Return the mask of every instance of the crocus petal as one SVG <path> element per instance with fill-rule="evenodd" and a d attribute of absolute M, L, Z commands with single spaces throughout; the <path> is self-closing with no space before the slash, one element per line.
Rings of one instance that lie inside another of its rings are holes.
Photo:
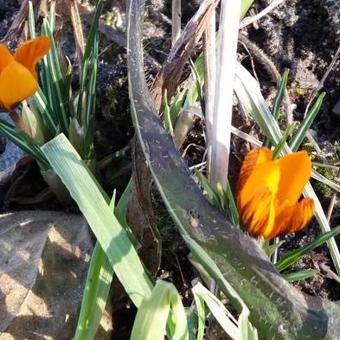
<path fill-rule="evenodd" d="M 34 94 L 38 88 L 38 83 L 29 71 L 24 66 L 17 62 L 13 61 L 6 67 L 0 75 L 0 101 L 5 108 L 10 109 L 13 105 Z"/>
<path fill-rule="evenodd" d="M 310 221 L 314 214 L 315 210 L 314 201 L 310 198 L 305 198 L 298 202 L 295 206 L 295 210 L 292 216 L 292 222 L 290 228 L 285 231 L 286 233 L 289 232 L 295 232 L 300 230 Z"/>
<path fill-rule="evenodd" d="M 294 205 L 299 198 L 311 175 L 312 165 L 309 157 L 306 151 L 298 152 L 286 155 L 276 161 L 279 165 L 281 174 L 277 198 L 279 201 L 283 202 L 287 200 Z"/>
<path fill-rule="evenodd" d="M 0 75 L 2 72 L 14 59 L 13 57 L 6 46 L 2 44 L 0 44 Z"/>
<path fill-rule="evenodd" d="M 279 166 L 275 163 L 271 161 L 267 161 L 255 167 L 248 179 L 241 189 L 238 193 L 237 197 L 237 201 L 238 209 L 242 212 L 243 207 L 253 198 L 254 194 L 261 190 L 265 188 L 269 190 L 272 193 L 276 193 L 280 179 L 280 170 Z"/>
<path fill-rule="evenodd" d="M 47 36 L 40 36 L 28 41 L 20 45 L 16 51 L 14 55 L 14 59 L 19 63 L 26 67 L 30 71 L 32 75 L 36 78 L 36 73 L 35 68 L 36 64 L 49 50 L 51 45 L 50 40 Z"/>
<path fill-rule="evenodd" d="M 299 231 L 308 223 L 313 216 L 315 209 L 313 200 L 309 198 L 304 198 L 299 202 L 295 204 L 288 207 L 281 207 L 281 211 L 276 217 L 274 227 L 271 233 L 264 235 L 265 238 L 271 239 L 281 235 Z"/>
<path fill-rule="evenodd" d="M 241 212 L 241 216 L 243 227 L 250 233 L 255 236 L 263 235 L 267 229 L 272 229 L 275 221 L 274 196 L 272 192 L 265 188 L 264 188 L 253 195 L 252 199 L 244 206 Z"/>
<path fill-rule="evenodd" d="M 298 204 L 292 205 L 290 205 L 288 201 L 285 201 L 283 205 L 279 208 L 276 201 L 276 216 L 274 225 L 272 229 L 270 230 L 268 229 L 266 235 L 265 233 L 264 238 L 268 239 L 272 239 L 280 235 L 285 234 L 286 230 L 290 229 L 293 214 L 295 213 L 296 205 Z"/>
<path fill-rule="evenodd" d="M 248 153 L 243 162 L 241 167 L 239 179 L 238 184 L 238 191 L 240 191 L 241 190 L 256 166 L 268 161 L 272 160 L 272 152 L 269 148 L 261 147 L 263 148 L 259 148 L 253 149 Z"/>

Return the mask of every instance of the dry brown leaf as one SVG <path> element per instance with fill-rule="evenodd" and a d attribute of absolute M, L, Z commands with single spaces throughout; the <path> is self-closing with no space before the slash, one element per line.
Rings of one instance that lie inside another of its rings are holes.
<path fill-rule="evenodd" d="M 167 90 L 168 98 L 171 98 L 176 92 L 184 67 L 188 60 L 195 52 L 202 35 L 206 27 L 211 11 L 213 11 L 219 2 L 218 0 L 204 0 L 201 4 L 198 10 L 185 27 L 181 35 L 171 50 L 166 61 L 157 75 L 154 81 L 151 91 L 151 95 L 157 111 L 160 111 L 161 107 L 163 93 Z"/>

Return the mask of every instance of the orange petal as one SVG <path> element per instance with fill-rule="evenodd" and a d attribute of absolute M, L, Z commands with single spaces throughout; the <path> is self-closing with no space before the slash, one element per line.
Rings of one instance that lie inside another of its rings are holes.
<path fill-rule="evenodd" d="M 277 197 L 279 202 L 283 202 L 287 200 L 293 205 L 299 198 L 311 175 L 312 165 L 309 157 L 306 151 L 301 151 L 286 155 L 276 161 L 279 165 L 281 174 L 280 179 L 279 187 Z"/>
<path fill-rule="evenodd" d="M 10 109 L 15 104 L 31 96 L 35 93 L 38 88 L 38 83 L 29 71 L 23 66 L 20 63 L 13 61 L 3 71 L 0 75 L 0 101 L 5 108 Z"/>
<path fill-rule="evenodd" d="M 313 216 L 315 209 L 313 200 L 309 198 L 304 198 L 299 202 L 291 206 L 282 209 L 281 213 L 277 215 L 275 222 L 275 226 L 272 232 L 266 236 L 269 239 L 271 239 L 281 235 L 299 231 L 308 223 Z"/>
<path fill-rule="evenodd" d="M 255 193 L 265 188 L 269 190 L 272 193 L 276 193 L 280 179 L 280 168 L 275 162 L 267 161 L 259 165 L 256 165 L 254 169 L 244 185 L 237 195 L 237 205 L 239 210 L 242 211 L 244 206 L 251 200 Z"/>
<path fill-rule="evenodd" d="M 257 148 L 250 151 L 246 156 L 242 164 L 238 183 L 238 191 L 240 191 L 241 190 L 256 166 L 268 161 L 272 160 L 272 151 L 267 148 L 263 147 L 261 148 Z"/>
<path fill-rule="evenodd" d="M 295 211 L 295 205 L 290 205 L 288 201 L 285 201 L 283 205 L 279 208 L 276 201 L 276 210 L 277 214 L 276 214 L 274 226 L 272 230 L 268 230 L 265 236 L 266 239 L 272 239 L 278 236 L 286 233 L 285 231 L 289 229 L 289 227 L 291 224 L 292 217 Z"/>
<path fill-rule="evenodd" d="M 255 236 L 264 235 L 267 229 L 272 229 L 275 219 L 274 198 L 274 194 L 268 190 L 269 189 L 264 188 L 253 195 L 253 196 L 244 207 L 240 213 L 243 227 L 248 230 L 248 232 Z"/>
<path fill-rule="evenodd" d="M 31 40 L 27 41 L 19 46 L 14 55 L 14 59 L 21 64 L 27 68 L 36 79 L 36 73 L 35 68 L 36 64 L 49 50 L 51 45 L 50 40 L 47 36 L 41 36 Z"/>
<path fill-rule="evenodd" d="M 295 209 L 294 213 L 292 217 L 292 223 L 290 228 L 287 232 L 295 232 L 300 230 L 310 221 L 314 214 L 315 210 L 314 202 L 313 199 L 309 198 L 305 198 L 295 205 Z"/>
<path fill-rule="evenodd" d="M 14 60 L 6 45 L 0 44 L 0 75 L 2 72 L 6 67 L 10 63 Z"/>

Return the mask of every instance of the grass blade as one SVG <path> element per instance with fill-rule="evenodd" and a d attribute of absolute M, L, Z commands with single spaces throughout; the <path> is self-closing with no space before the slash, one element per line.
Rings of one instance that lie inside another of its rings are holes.
<path fill-rule="evenodd" d="M 205 302 L 215 318 L 224 330 L 228 336 L 232 339 L 237 339 L 238 331 L 237 322 L 232 315 L 216 297 L 200 283 L 197 283 L 192 289 L 197 309 L 204 309 Z M 198 306 L 203 305 L 203 308 Z M 200 317 L 204 320 L 206 318 Z"/>
<path fill-rule="evenodd" d="M 49 91 L 51 96 L 49 103 L 53 106 L 53 111 L 57 114 L 58 120 L 62 131 L 67 134 L 68 132 L 68 127 L 69 123 L 68 118 L 68 108 L 67 106 L 69 102 L 68 94 L 65 91 L 64 77 L 60 66 L 58 53 L 55 40 L 53 34 L 53 32 L 48 21 L 45 18 L 42 25 L 42 32 L 47 35 L 50 39 L 51 43 L 51 48 L 49 52 L 46 57 L 47 63 L 45 67 L 45 73 L 48 75 L 45 77 L 47 84 L 50 89 Z"/>
<path fill-rule="evenodd" d="M 82 303 L 75 336 L 75 340 L 88 339 L 93 339 L 100 323 L 101 317 L 104 310 L 109 293 L 114 273 L 112 266 L 105 253 L 98 242 L 97 242 L 92 255 L 83 296 Z M 132 181 L 131 179 L 123 193 L 114 211 L 117 218 L 121 225 L 133 236 L 130 229 L 127 225 L 126 220 L 127 207 L 132 190 Z M 111 200 L 111 204 L 114 206 L 114 200 Z"/>
<path fill-rule="evenodd" d="M 196 306 L 197 320 L 197 333 L 196 340 L 203 340 L 204 338 L 204 333 L 206 321 L 205 304 L 203 297 L 202 297 L 195 293 L 193 289 L 192 288 L 192 292 L 194 296 L 195 306 Z"/>
<path fill-rule="evenodd" d="M 97 70 L 98 64 L 97 66 L 98 50 L 98 39 L 96 39 L 96 42 L 93 47 L 94 52 L 94 56 L 89 69 L 90 71 L 90 78 L 87 90 L 86 91 L 86 100 L 87 98 L 86 105 L 85 114 L 82 120 L 82 124 L 85 132 L 84 149 L 84 156 L 83 154 L 84 159 L 92 159 L 94 150 L 93 149 L 93 140 L 95 121 L 95 112 L 96 94 L 97 74 Z"/>
<path fill-rule="evenodd" d="M 202 300 L 205 302 L 215 318 L 230 338 L 235 340 L 244 339 L 257 339 L 257 331 L 250 326 L 243 322 L 239 323 L 233 316 L 225 307 L 220 300 L 215 297 L 210 291 L 205 288 L 202 284 L 198 283 L 193 287 L 192 291 L 194 295 L 195 301 L 197 306 L 200 306 L 202 304 Z M 252 329 L 252 335 L 248 336 L 248 329 Z M 247 336 L 241 336 L 244 332 Z M 242 327 L 246 328 L 241 330 L 241 326 Z M 244 316 L 242 315 L 240 318 Z M 202 309 L 202 307 L 199 308 Z"/>
<path fill-rule="evenodd" d="M 56 3 L 52 2 L 50 7 L 48 21 L 49 22 L 49 26 L 52 32 L 54 32 L 55 28 L 56 17 L 55 4 Z"/>
<path fill-rule="evenodd" d="M 300 248 L 294 250 L 290 252 L 281 258 L 276 264 L 276 268 L 280 271 L 281 271 L 287 268 L 299 260 L 302 256 L 327 242 L 330 238 L 337 236 L 340 232 L 340 226 L 337 226 L 330 231 L 326 233 L 324 233 L 319 236 L 312 242 Z"/>
<path fill-rule="evenodd" d="M 152 283 L 141 262 L 126 232 L 113 214 L 111 209 L 108 204 L 109 200 L 85 164 L 64 135 L 60 134 L 41 148 L 44 154 L 50 163 L 54 171 L 60 178 L 68 189 L 84 215 L 101 246 L 109 259 L 115 273 L 133 302 L 138 307 L 141 303 L 143 299 L 151 294 L 152 287 Z"/>
<path fill-rule="evenodd" d="M 163 108 L 164 122 L 164 126 L 167 132 L 173 137 L 174 135 L 174 131 L 172 121 L 171 122 L 170 110 L 167 98 L 167 91 L 166 88 L 163 97 Z"/>
<path fill-rule="evenodd" d="M 102 0 L 97 0 L 95 14 L 91 26 L 84 53 L 82 66 L 78 104 L 76 111 L 77 119 L 85 132 L 84 143 L 84 148 L 82 156 L 85 159 L 92 159 L 94 151 L 93 146 L 94 124 L 95 114 L 96 92 L 98 61 L 99 36 L 98 31 L 99 20 L 103 4 Z"/>
<path fill-rule="evenodd" d="M 226 190 L 219 184 L 217 185 L 217 189 L 215 190 L 204 175 L 197 171 L 196 174 L 200 184 L 207 195 L 207 197 L 211 203 L 220 209 L 220 211 L 225 213 L 235 226 L 239 227 L 240 224 L 239 215 L 237 208 L 232 191 L 230 185 L 229 180 L 227 181 Z"/>
<path fill-rule="evenodd" d="M 284 97 L 287 85 L 288 79 L 288 70 L 286 70 L 283 75 L 278 91 L 276 95 L 272 111 L 272 115 L 276 121 L 277 120 L 278 120 L 280 112 L 280 108 Z M 266 139 L 265 137 L 264 146 L 270 147 L 270 142 L 267 137 Z M 284 143 L 281 143 L 281 148 L 282 148 L 286 141 L 285 139 L 283 142 L 283 138 L 280 140 Z M 276 146 L 278 147 L 280 143 Z"/>
<path fill-rule="evenodd" d="M 278 143 L 275 147 L 273 151 L 273 159 L 275 159 L 279 157 L 279 156 L 282 152 L 289 137 L 294 129 L 296 125 L 296 124 L 292 123 L 294 124 L 289 125 L 285 131 L 284 132 L 282 137 Z"/>
<path fill-rule="evenodd" d="M 28 6 L 28 23 L 29 35 L 31 39 L 34 39 L 36 37 L 35 24 L 35 18 L 34 14 L 33 5 L 31 1 L 29 1 Z"/>
<path fill-rule="evenodd" d="M 240 225 L 240 219 L 239 214 L 234 197 L 233 192 L 232 192 L 229 180 L 228 179 L 225 192 L 227 201 L 228 203 L 229 210 L 229 214 L 231 221 L 234 226 L 239 227 Z"/>
<path fill-rule="evenodd" d="M 120 198 L 115 210 L 115 214 L 118 220 L 127 233 L 129 237 L 130 240 L 133 244 L 136 249 L 141 245 L 133 233 L 130 227 L 127 222 L 126 218 L 128 202 L 129 202 L 132 192 L 134 183 L 132 179 L 131 178 L 128 184 Z"/>
<path fill-rule="evenodd" d="M 174 324 L 168 329 L 169 337 L 171 339 L 178 339 L 187 340 L 188 338 L 187 317 L 179 293 L 173 284 L 159 280 L 156 284 L 150 296 L 143 301 L 137 313 L 130 338 L 132 340 L 138 340 L 142 339 L 149 340 L 159 340 L 164 339 L 167 327 L 167 321 L 170 314 Z"/>
<path fill-rule="evenodd" d="M 201 78 L 195 65 L 191 59 L 189 61 L 190 65 L 191 73 L 195 82 L 197 92 L 199 101 L 200 103 L 202 112 L 206 111 L 205 110 L 205 99 L 203 93 L 203 82 Z"/>
<path fill-rule="evenodd" d="M 241 18 L 243 18 L 246 14 L 251 6 L 253 4 L 254 0 L 244 0 L 242 1 L 241 12 Z"/>
<path fill-rule="evenodd" d="M 173 127 L 179 114 L 184 104 L 188 91 L 187 89 L 183 89 L 180 93 L 177 94 L 170 108 L 170 116 Z"/>
<path fill-rule="evenodd" d="M 202 285 L 195 289 L 200 293 L 201 297 L 204 290 L 203 297 L 207 297 L 205 301 L 215 317 L 228 334 L 230 336 L 234 339 L 257 339 L 257 331 L 249 321 L 250 312 L 247 306 L 240 296 L 223 276 L 221 272 L 214 262 L 206 252 L 192 238 L 185 234 L 184 239 L 191 250 L 193 255 L 198 261 L 216 281 L 219 287 L 231 300 L 240 312 L 239 319 L 236 323 L 238 327 L 232 327 L 230 320 L 227 320 L 221 316 L 220 311 L 216 310 L 216 307 L 221 307 L 220 301 L 210 293 L 208 297 L 205 290 Z M 229 317 L 229 319 L 233 320 L 232 315 L 224 309 L 224 311 Z M 213 308 L 216 313 L 215 315 L 211 308 Z M 193 293 L 195 290 L 194 286 Z"/>
<path fill-rule="evenodd" d="M 189 108 L 195 105 L 199 97 L 197 82 L 193 74 L 192 73 L 189 79 L 186 91 L 187 92 L 184 103 L 184 108 Z M 203 84 L 204 82 L 204 63 L 203 58 L 201 55 L 195 62 L 195 67 L 196 71 L 199 76 Z"/>
<path fill-rule="evenodd" d="M 316 275 L 320 272 L 319 271 L 314 269 L 309 269 L 311 270 L 303 270 L 296 272 L 291 273 L 284 275 L 285 279 L 289 282 L 293 282 L 301 280 L 303 280 L 314 277 Z"/>
<path fill-rule="evenodd" d="M 317 180 L 325 185 L 329 186 L 330 188 L 339 193 L 340 193 L 340 185 L 336 183 L 335 182 L 330 180 L 324 176 L 322 175 L 318 172 L 314 170 L 312 172 L 312 178 L 316 179 Z"/>
<path fill-rule="evenodd" d="M 25 132 L 18 128 L 6 122 L 7 121 L 0 120 L 0 130 L 4 135 L 21 149 L 28 154 L 38 161 L 44 170 L 46 170 L 50 167 L 48 162 L 38 147 Z"/>
<path fill-rule="evenodd" d="M 83 97 L 86 91 L 86 82 L 88 81 L 90 72 L 89 68 L 91 63 L 94 46 L 98 44 L 98 30 L 99 20 L 102 9 L 103 4 L 102 0 L 97 0 L 96 4 L 96 8 L 93 20 L 90 29 L 85 49 L 83 58 L 83 62 L 80 83 L 79 98 L 78 102 L 77 115 L 78 120 L 81 121 L 82 113 L 85 109 L 82 107 L 83 103 Z M 98 58 L 98 52 L 97 55 Z"/>
<path fill-rule="evenodd" d="M 211 185 L 208 181 L 208 180 L 202 173 L 197 171 L 196 174 L 197 177 L 199 182 L 206 194 L 208 199 L 211 203 L 217 207 L 218 207 L 222 212 L 224 207 L 223 206 L 220 197 L 218 193 Z"/>
<path fill-rule="evenodd" d="M 97 242 L 92 254 L 85 287 L 75 336 L 75 340 L 93 339 L 99 326 L 101 317 L 106 305 L 114 272 L 111 264 L 105 253 L 98 242 Z"/>
<path fill-rule="evenodd" d="M 58 123 L 59 122 L 54 119 L 54 115 L 52 114 L 52 110 L 49 106 L 49 104 L 44 94 L 40 88 L 35 94 L 33 98 L 37 109 L 38 110 L 46 128 L 51 136 L 54 136 L 59 133 L 60 127 L 59 129 Z"/>
<path fill-rule="evenodd" d="M 279 89 L 275 98 L 274 105 L 273 103 L 272 116 L 277 120 L 279 117 L 280 109 L 285 93 L 287 87 L 289 71 L 287 70 L 286 70 L 283 75 L 280 84 Z"/>
<path fill-rule="evenodd" d="M 298 150 L 304 139 L 308 130 L 312 124 L 322 105 L 326 93 L 324 92 L 319 95 L 319 96 L 310 111 L 307 113 L 305 118 L 301 124 L 299 128 L 290 145 L 290 147 L 293 152 Z"/>

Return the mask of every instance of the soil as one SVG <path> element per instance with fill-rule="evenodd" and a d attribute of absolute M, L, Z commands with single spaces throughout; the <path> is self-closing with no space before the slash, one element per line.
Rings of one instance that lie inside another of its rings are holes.
<path fill-rule="evenodd" d="M 339 0 L 288 0 L 255 24 L 245 28 L 241 31 L 268 56 L 281 74 L 285 68 L 290 68 L 289 92 L 292 102 L 296 104 L 294 118 L 298 120 L 302 118 L 313 91 L 325 73 L 340 42 Z M 115 187 L 120 194 L 130 177 L 131 165 L 129 145 L 133 132 L 129 109 L 127 82 L 126 55 L 124 49 L 110 41 L 102 34 L 101 39 L 101 49 L 108 48 L 102 55 L 98 73 L 97 119 L 96 124 L 95 145 L 98 163 L 114 152 L 125 150 L 105 164 L 98 174 L 105 189 L 110 195 Z M 187 258 L 188 252 L 181 240 L 173 224 L 162 207 L 158 206 L 160 225 L 167 225 L 167 231 L 162 230 L 164 241 L 161 267 L 157 276 L 174 282 L 184 298 L 185 305 L 190 305 L 191 298 L 189 289 L 191 280 L 197 276 Z M 340 150 L 340 113 L 335 112 L 334 107 L 340 99 L 340 61 L 331 71 L 324 85 L 327 95 L 321 111 L 312 127 L 312 132 L 322 151 L 323 159 L 332 164 L 339 162 Z M 155 60 L 155 65 L 163 63 L 171 47 L 171 28 L 170 1 L 150 0 L 146 10 L 147 16 L 144 45 L 146 52 Z M 294 284 L 304 292 L 333 300 L 340 300 L 340 284 L 321 273 L 312 278 Z M 202 162 L 204 155 L 204 127 L 198 119 L 189 134 L 182 149 L 189 166 Z M 313 221 L 310 226 L 297 234 L 286 236 L 284 245 L 280 248 L 279 257 L 291 249 L 300 247 L 314 239 L 319 233 L 317 222 Z M 114 339 L 127 339 L 135 311 L 127 301 L 114 315 L 116 329 Z M 261 62 L 253 56 L 256 74 L 269 103 L 273 100 L 277 87 L 276 81 Z M 305 256 L 294 266 L 293 270 L 318 268 L 318 264 L 323 263 L 330 266 L 333 271 L 327 247 L 322 247 Z M 0 40 L 5 36 L 20 6 L 19 1 L 0 1 Z M 231 163 L 232 174 L 231 183 L 235 184 L 239 167 L 246 148 L 245 144 L 235 137 L 232 141 L 233 151 Z M 124 24 L 124 1 L 106 1 L 103 14 L 106 18 L 118 11 Z M 183 1 L 183 25 L 187 22 L 198 7 L 198 1 Z M 315 187 L 322 204 L 326 211 L 330 201 L 332 192 L 318 183 Z M 258 13 L 269 4 L 269 0 L 256 0 L 250 14 Z M 331 220 L 331 226 L 340 225 L 340 208 L 338 199 Z M 64 209 L 52 198 L 48 203 L 44 202 L 34 208 L 55 209 Z M 250 66 L 250 56 L 241 43 L 239 49 L 239 56 L 245 65 Z M 41 186 L 41 179 L 38 171 L 31 170 L 22 181 L 29 183 L 35 175 Z M 24 204 L 11 204 L 7 202 L 6 209 L 22 209 L 31 207 Z M 235 123 L 248 131 L 254 128 L 252 124 L 236 120 Z M 147 67 L 148 80 L 151 82 L 156 73 L 154 68 Z M 27 186 L 26 192 L 17 194 L 23 196 L 34 196 L 37 192 L 30 192 L 33 186 Z M 73 50 L 72 36 L 65 46 L 65 50 Z M 75 68 L 74 84 L 77 84 L 77 72 Z M 335 174 L 328 171 L 326 175 L 334 178 Z M 320 159 L 320 155 L 315 155 L 316 160 Z"/>

